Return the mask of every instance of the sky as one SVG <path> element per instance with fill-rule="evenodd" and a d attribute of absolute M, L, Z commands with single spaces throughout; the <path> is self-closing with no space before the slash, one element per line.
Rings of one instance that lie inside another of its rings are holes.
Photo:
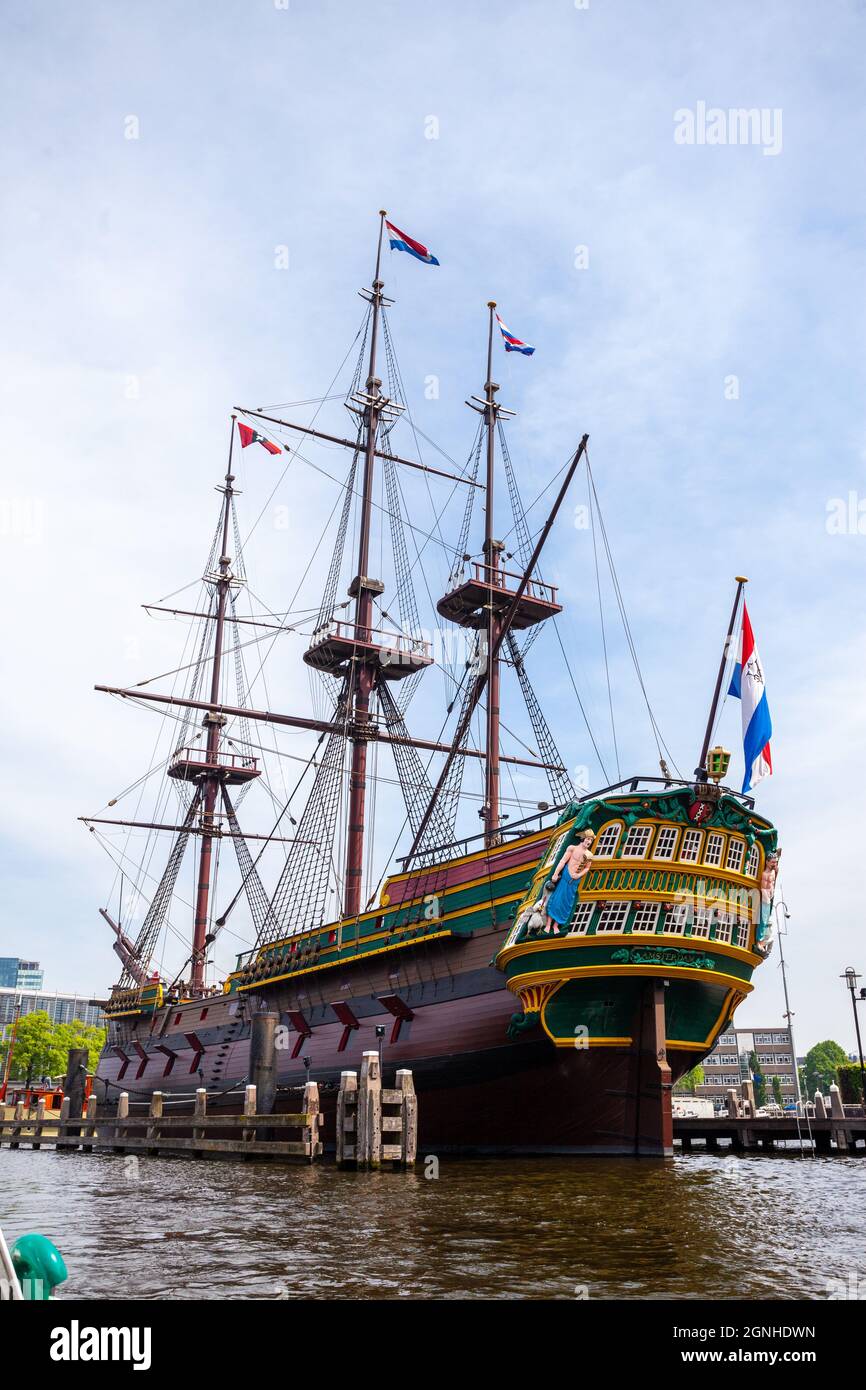
<path fill-rule="evenodd" d="M 275 0 L 33 3 L 4 14 L 3 288 L 0 546 L 4 598 L 0 953 L 41 959 L 49 987 L 104 993 L 117 968 L 98 910 L 116 888 L 113 865 L 76 817 L 99 812 L 147 770 L 171 725 L 92 690 L 151 677 L 178 666 L 187 628 L 141 610 L 200 576 L 215 521 L 232 407 L 317 400 L 328 393 L 357 332 L 374 255 L 378 208 L 437 254 L 439 268 L 386 254 L 384 275 L 408 405 L 423 437 L 400 425 L 394 447 L 464 462 L 475 422 L 463 402 L 483 385 L 487 299 L 495 298 L 509 327 L 538 348 L 532 359 L 497 353 L 495 368 L 524 500 L 535 499 L 584 433 L 649 700 L 677 767 L 695 766 L 737 573 L 744 574 L 773 716 L 774 777 L 757 788 L 757 809 L 779 825 L 788 930 L 785 947 L 798 1052 L 826 1036 L 855 1047 L 844 967 L 866 968 L 859 899 L 866 624 L 862 600 L 866 533 L 862 59 L 866 5 L 542 0 L 415 7 L 406 0 Z M 620 771 L 656 774 L 658 754 L 606 578 L 603 585 L 617 750 L 612 743 L 590 533 L 579 524 L 586 479 L 578 478 L 545 555 L 545 576 L 561 586 L 563 636 L 602 759 L 593 751 L 555 641 L 541 638 L 531 672 L 565 761 L 598 786 Z M 330 555 L 322 529 L 338 487 L 299 457 L 283 468 L 255 447 L 237 465 L 251 587 L 276 610 L 312 605 Z M 302 640 L 288 638 L 268 668 L 270 708 L 311 709 Z M 742 1027 L 781 1022 L 784 1005 L 776 950 L 736 1018 Z M 448 491 L 417 479 L 405 485 L 414 537 L 422 535 Z M 428 736 L 438 728 L 445 687 L 437 675 L 409 721 Z M 290 733 L 277 739 L 284 785 L 311 744 Z M 743 774 L 738 709 L 728 701 L 718 730 Z M 401 821 L 384 798 L 374 846 L 386 852 Z M 431 590 L 447 578 L 447 551 L 428 544 Z M 343 477 L 345 454 L 327 447 L 304 457 Z M 123 806 L 153 810 L 155 779 Z M 318 418 L 344 431 L 346 416 L 332 402 Z M 224 971 L 242 945 L 242 931 L 217 958 Z M 458 530 L 461 500 L 448 502 L 443 525 Z M 142 845 L 109 832 L 113 854 Z M 744 128 L 730 112 L 756 109 L 760 119 Z M 520 793 L 535 800 L 545 789 L 524 778 Z"/>

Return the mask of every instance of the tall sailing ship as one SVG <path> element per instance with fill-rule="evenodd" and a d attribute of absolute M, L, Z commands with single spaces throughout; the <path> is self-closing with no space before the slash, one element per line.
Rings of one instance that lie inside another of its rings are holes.
<path fill-rule="evenodd" d="M 746 796 L 722 785 L 730 755 L 711 745 L 729 645 L 723 655 L 699 767 L 691 778 L 672 774 L 663 756 L 658 775 L 632 776 L 587 795 L 575 790 L 530 680 L 527 657 L 537 636 L 562 610 L 555 587 L 541 578 L 541 556 L 576 471 L 588 467 L 586 434 L 545 491 L 553 498 L 543 525 L 532 535 L 507 444 L 493 365 L 495 304 L 488 304 L 484 393 L 466 402 L 479 416 L 468 462 L 452 471 L 395 452 L 390 435 L 406 410 L 380 271 L 385 220 L 381 213 L 375 273 L 366 300 L 357 364 L 344 402 L 355 424 L 349 439 L 266 411 L 236 408 L 199 607 L 158 609 L 189 622 L 188 656 L 173 693 L 99 685 L 97 689 L 159 710 L 176 729 L 168 758 L 164 819 L 83 818 L 99 837 L 142 826 L 149 834 L 138 865 L 109 838 L 121 906 L 101 908 L 123 969 L 107 1003 L 108 1035 L 97 1073 L 105 1101 L 208 1087 L 213 1104 L 237 1109 L 249 1074 L 252 1019 L 263 1011 L 279 1017 L 277 1106 L 292 1109 L 295 1089 L 311 1076 L 327 1098 L 365 1050 L 381 1047 L 384 1069 L 412 1068 L 419 1097 L 420 1140 L 428 1152 L 662 1154 L 672 1152 L 671 1085 L 705 1056 L 752 987 L 752 973 L 767 953 L 777 833 Z M 236 498 L 235 449 L 253 444 L 290 456 L 317 439 L 345 451 L 333 551 L 304 657 L 316 690 L 305 715 L 256 708 L 243 655 L 304 626 L 292 613 L 240 612 L 247 585 Z M 431 738 L 411 732 L 407 710 L 434 654 L 421 626 L 413 580 L 440 516 L 417 528 L 408 519 L 401 479 L 421 468 L 426 483 L 466 495 L 438 617 L 465 642 L 442 728 Z M 238 819 L 247 793 L 264 784 L 266 727 L 317 734 L 316 746 L 290 795 L 276 796 L 265 827 L 246 832 Z M 406 802 L 399 841 L 377 884 L 372 823 L 377 786 L 396 781 Z M 546 776 L 550 797 L 516 819 L 504 810 L 503 776 L 529 769 Z M 213 947 L 243 904 L 252 940 L 224 981 L 214 980 Z M 480 832 L 460 837 L 466 765 L 481 770 Z M 526 708 L 534 745 L 503 750 L 515 689 Z M 191 839 L 197 850 L 193 903 L 182 902 L 178 877 Z M 496 482 L 504 473 L 510 517 L 505 542 L 497 535 Z M 165 937 L 186 937 L 185 960 L 173 973 L 165 965 Z M 477 502 L 483 506 L 483 543 L 475 558 L 468 552 Z M 228 840 L 237 859 L 229 894 L 219 865 Z M 378 754 L 388 749 L 397 778 L 379 777 Z M 386 532 L 393 585 L 387 594 L 381 571 Z M 162 835 L 172 836 L 167 858 L 155 858 Z M 275 854 L 280 864 L 272 887 L 265 882 Z"/>

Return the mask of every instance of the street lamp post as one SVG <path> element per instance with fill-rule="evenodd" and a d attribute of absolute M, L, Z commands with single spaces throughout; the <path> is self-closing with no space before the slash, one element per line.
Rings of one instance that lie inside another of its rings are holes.
<path fill-rule="evenodd" d="M 783 989 L 785 1004 L 785 1016 L 788 1028 L 790 1045 L 793 1057 L 797 1112 L 806 1114 L 801 1089 L 799 1071 L 792 1022 L 793 1014 L 790 1008 L 788 992 L 786 964 L 784 958 L 782 939 L 784 933 L 778 914 L 781 909 L 786 921 L 791 917 L 786 904 L 782 899 L 776 906 L 776 920 L 779 943 L 780 966 L 782 975 Z"/>
<path fill-rule="evenodd" d="M 857 981 L 861 976 L 851 967 L 847 967 L 841 978 L 845 979 L 850 992 L 854 1018 L 861 1075 L 861 1105 L 866 1115 L 866 1068 L 859 1025 L 859 1017 L 857 1013 L 857 1003 L 866 999 L 866 989 L 860 989 L 858 1000 Z"/>

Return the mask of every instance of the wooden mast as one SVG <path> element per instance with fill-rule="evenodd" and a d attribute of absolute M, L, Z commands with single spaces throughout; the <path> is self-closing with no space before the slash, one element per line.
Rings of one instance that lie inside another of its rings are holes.
<path fill-rule="evenodd" d="M 370 352 L 364 402 L 365 454 L 359 535 L 358 570 L 349 592 L 355 599 L 355 623 L 357 640 L 368 643 L 371 634 L 373 593 L 381 591 L 378 583 L 372 582 L 368 573 L 373 487 L 377 432 L 384 400 L 381 395 L 381 381 L 376 374 L 377 340 L 384 285 L 380 277 L 385 211 L 381 209 L 375 271 L 370 298 L 372 309 Z M 351 707 L 352 739 L 343 914 L 356 917 L 361 909 L 365 823 L 367 750 L 370 703 L 377 668 L 375 662 L 356 660 L 352 670 Z"/>
<path fill-rule="evenodd" d="M 718 671 L 698 766 L 695 770 L 696 781 L 706 783 L 708 779 L 707 762 L 710 742 L 716 720 L 723 678 L 730 652 L 740 601 L 747 579 L 742 576 L 736 576 L 737 585 L 725 642 Z"/>
<path fill-rule="evenodd" d="M 190 986 L 193 996 L 203 992 L 211 879 L 212 843 L 215 826 L 214 813 L 219 790 L 218 759 L 222 727 L 226 717 L 209 709 L 203 721 L 207 728 L 207 762 L 209 770 L 202 782 L 201 840 L 192 945 Z M 219 701 L 226 606 L 231 586 L 231 558 L 228 554 L 229 527 L 234 476 L 231 471 L 235 418 L 232 414 L 230 426 L 230 450 L 223 494 L 222 541 L 217 584 L 218 599 L 212 664 L 210 698 L 213 705 Z"/>
<path fill-rule="evenodd" d="M 485 845 L 489 847 L 498 843 L 500 822 L 500 677 L 501 673 L 498 638 L 501 624 L 497 617 L 495 604 L 491 602 L 488 606 L 485 661 L 488 668 L 488 692 L 486 716 L 484 821 L 485 825 Z M 487 368 L 485 385 L 486 471 L 484 560 L 487 582 L 493 586 L 498 584 L 499 558 L 503 546 L 494 536 L 495 429 L 497 414 L 495 395 L 499 388 L 492 378 L 493 321 L 496 302 L 489 301 Z"/>

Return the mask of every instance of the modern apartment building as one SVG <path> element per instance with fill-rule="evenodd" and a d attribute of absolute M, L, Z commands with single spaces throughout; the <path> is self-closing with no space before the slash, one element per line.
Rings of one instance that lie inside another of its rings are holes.
<path fill-rule="evenodd" d="M 783 1026 L 749 1029 L 729 1029 L 719 1037 L 712 1052 L 703 1061 L 704 1082 L 696 1091 L 697 1096 L 711 1098 L 716 1104 L 725 1104 L 727 1090 L 731 1087 L 739 1087 L 741 1081 L 750 1077 L 754 1070 L 748 1062 L 752 1053 L 757 1057 L 757 1075 L 764 1077 L 768 1101 L 773 1101 L 773 1076 L 779 1077 L 783 1105 L 797 1104 L 796 1062 L 791 1042 L 790 1030 Z"/>
<path fill-rule="evenodd" d="M 44 979 L 44 973 L 38 961 L 31 961 L 13 957 L 0 957 L 0 988 L 42 989 Z"/>
<path fill-rule="evenodd" d="M 87 1025 L 104 1026 L 103 1008 L 98 1000 L 72 993 L 32 989 L 0 987 L 0 1028 L 14 1020 L 19 1002 L 21 1016 L 31 1013 L 45 1011 L 54 1022 L 63 1023 L 80 1022 Z"/>

